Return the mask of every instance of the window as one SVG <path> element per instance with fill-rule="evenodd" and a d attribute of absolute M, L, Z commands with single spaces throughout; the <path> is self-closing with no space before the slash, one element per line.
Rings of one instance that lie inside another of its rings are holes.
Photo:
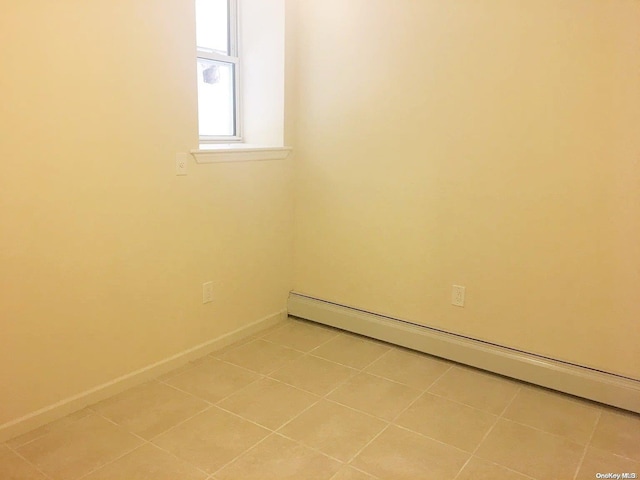
<path fill-rule="evenodd" d="M 241 139 L 239 107 L 239 68 L 237 19 L 238 15 L 237 0 L 196 0 L 196 29 L 198 92 L 198 119 L 200 142 L 233 141 Z"/>

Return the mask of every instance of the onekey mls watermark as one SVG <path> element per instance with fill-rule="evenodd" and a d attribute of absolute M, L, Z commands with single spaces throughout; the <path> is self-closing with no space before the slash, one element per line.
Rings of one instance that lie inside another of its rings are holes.
<path fill-rule="evenodd" d="M 616 480 L 629 479 L 638 479 L 638 475 L 635 473 L 631 473 L 627 472 L 625 473 L 596 473 L 595 476 L 598 479 L 612 479 Z"/>

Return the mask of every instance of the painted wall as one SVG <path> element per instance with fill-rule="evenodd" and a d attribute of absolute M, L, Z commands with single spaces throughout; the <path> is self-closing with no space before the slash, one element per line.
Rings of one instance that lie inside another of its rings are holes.
<path fill-rule="evenodd" d="M 191 1 L 112 0 L 2 1 L 0 21 L 0 256 L 0 425 L 170 356 L 284 309 L 291 285 L 292 193 L 290 161 L 199 165 L 190 160 L 188 177 L 175 177 L 175 154 L 197 147 L 194 7 Z M 211 279 L 215 284 L 215 303 L 203 305 L 201 284 Z"/>
<path fill-rule="evenodd" d="M 640 141 L 640 2 L 633 0 L 454 0 L 301 0 L 289 2 L 289 14 L 296 24 L 296 212 L 294 289 L 300 293 L 627 376 L 640 379 Z M 465 309 L 450 305 L 452 284 L 467 286 Z"/>

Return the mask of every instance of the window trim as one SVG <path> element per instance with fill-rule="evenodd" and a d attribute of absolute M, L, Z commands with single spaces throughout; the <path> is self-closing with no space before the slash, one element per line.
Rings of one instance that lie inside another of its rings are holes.
<path fill-rule="evenodd" d="M 243 141 L 243 124 L 241 116 L 242 110 L 242 93 L 240 57 L 241 57 L 240 37 L 239 0 L 227 0 L 228 22 L 228 40 L 229 55 L 225 55 L 215 52 L 199 49 L 196 43 L 196 53 L 197 59 L 202 59 L 228 63 L 233 65 L 234 84 L 233 104 L 234 102 L 234 135 L 229 136 L 223 135 L 199 135 L 199 144 L 239 143 Z"/>

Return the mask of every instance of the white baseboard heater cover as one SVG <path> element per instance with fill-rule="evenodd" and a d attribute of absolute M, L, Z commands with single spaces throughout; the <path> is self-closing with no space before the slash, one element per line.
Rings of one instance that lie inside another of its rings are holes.
<path fill-rule="evenodd" d="M 391 318 L 291 292 L 288 301 L 288 311 L 290 315 L 338 328 L 499 374 L 634 412 L 640 413 L 640 381 L 508 348 L 396 319 Z"/>

